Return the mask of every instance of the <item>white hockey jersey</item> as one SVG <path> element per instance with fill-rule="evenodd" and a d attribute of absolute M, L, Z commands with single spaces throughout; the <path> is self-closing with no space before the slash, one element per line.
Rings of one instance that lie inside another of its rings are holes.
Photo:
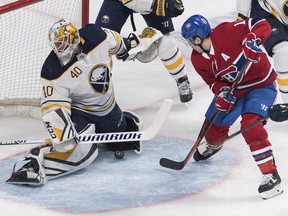
<path fill-rule="evenodd" d="M 45 111 L 59 107 L 64 107 L 70 115 L 72 108 L 95 115 L 101 116 L 105 115 L 111 111 L 115 105 L 114 85 L 111 78 L 112 62 L 111 55 L 115 54 L 122 49 L 123 41 L 118 33 L 107 29 L 103 29 L 93 24 L 90 24 L 79 30 L 80 38 L 81 36 L 82 53 L 74 57 L 72 61 L 65 66 L 61 66 L 56 54 L 52 51 L 47 58 L 43 65 L 41 73 L 41 79 L 43 86 L 41 101 L 41 110 L 43 114 Z"/>
<path fill-rule="evenodd" d="M 132 10 L 141 14 L 147 14 L 151 13 L 152 9 L 153 3 L 154 0 L 119 0 L 123 5 Z"/>
<path fill-rule="evenodd" d="M 259 3 L 263 9 L 272 14 L 281 22 L 285 25 L 288 25 L 288 0 L 258 0 Z M 236 4 L 237 8 L 238 11 L 247 16 L 249 16 L 249 12 L 251 8 L 251 0 L 237 0 Z"/>

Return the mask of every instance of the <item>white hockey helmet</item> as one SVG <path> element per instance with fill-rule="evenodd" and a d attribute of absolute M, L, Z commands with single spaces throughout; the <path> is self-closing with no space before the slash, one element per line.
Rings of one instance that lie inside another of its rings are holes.
<path fill-rule="evenodd" d="M 49 44 L 53 49 L 59 60 L 62 66 L 64 66 L 68 64 L 73 58 L 77 47 L 80 42 L 80 38 L 78 30 L 71 22 L 65 19 L 61 19 L 53 24 L 48 33 Z"/>

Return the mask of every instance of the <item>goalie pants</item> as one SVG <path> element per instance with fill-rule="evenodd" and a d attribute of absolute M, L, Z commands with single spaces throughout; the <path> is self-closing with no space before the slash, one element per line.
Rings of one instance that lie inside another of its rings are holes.
<path fill-rule="evenodd" d="M 136 12 L 126 7 L 118 0 L 104 0 L 97 17 L 95 23 L 101 26 L 102 27 L 108 28 L 117 32 L 120 33 L 122 28 L 127 20 L 129 16 Z M 155 14 L 151 13 L 146 15 L 142 14 L 143 17 L 147 25 L 161 31 L 162 34 L 166 34 L 175 30 L 172 22 L 172 19 L 168 17 L 164 17 L 156 16 Z"/>
<path fill-rule="evenodd" d="M 139 129 L 137 125 L 133 122 L 136 121 L 137 123 L 137 116 L 132 115 L 130 112 L 123 112 L 116 103 L 114 107 L 111 112 L 104 116 L 98 116 L 90 114 L 72 108 L 71 114 L 71 118 L 74 124 L 77 131 L 78 132 L 82 131 L 88 124 L 94 124 L 96 128 L 93 133 L 106 133 L 117 132 L 134 131 L 138 131 Z M 135 142 L 122 142 L 118 143 L 114 143 L 105 145 L 109 150 L 113 151 L 122 150 L 135 150 Z"/>
<path fill-rule="evenodd" d="M 82 111 L 78 110 L 72 108 L 71 113 L 71 117 L 72 121 L 75 125 L 75 127 L 77 131 L 78 132 L 82 131 L 88 124 L 95 124 L 97 133 L 101 133 L 120 132 L 125 131 L 126 126 L 126 122 L 122 112 L 118 105 L 117 106 L 117 102 L 111 112 L 106 115 L 102 116 L 93 115 Z"/>
<path fill-rule="evenodd" d="M 205 135 L 205 138 L 208 144 L 214 145 L 225 139 L 228 135 L 229 129 L 232 124 L 237 120 L 239 116 L 242 116 L 241 122 L 241 128 L 243 128 L 258 120 L 263 116 L 267 116 L 267 108 L 273 104 L 276 98 L 277 92 L 274 84 L 271 84 L 266 87 L 252 90 L 242 97 L 238 98 L 232 109 L 229 113 L 224 112 L 220 112 L 216 119 Z M 271 144 L 268 138 L 268 134 L 264 127 L 263 123 L 260 122 L 255 126 L 244 132 L 242 134 L 245 140 L 248 145 L 256 163 L 263 174 L 267 174 L 276 171 L 276 167 L 274 160 Z M 216 111 L 215 98 L 210 105 L 206 113 L 206 119 L 208 122 Z"/>

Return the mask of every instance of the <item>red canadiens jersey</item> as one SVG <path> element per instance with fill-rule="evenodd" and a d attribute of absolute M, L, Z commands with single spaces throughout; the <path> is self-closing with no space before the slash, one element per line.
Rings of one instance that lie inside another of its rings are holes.
<path fill-rule="evenodd" d="M 210 87 L 215 96 L 219 94 L 219 90 L 224 86 L 231 86 L 236 77 L 238 72 L 242 69 L 246 61 L 242 48 L 242 45 L 245 41 L 247 34 L 251 32 L 255 34 L 257 38 L 261 39 L 261 44 L 267 39 L 271 31 L 270 25 L 263 19 L 247 19 L 242 21 L 226 22 L 219 25 L 212 30 L 211 37 L 212 44 L 208 53 L 198 53 L 197 51 L 193 50 L 191 57 L 192 64 L 197 72 Z M 246 71 L 245 75 L 237 85 L 234 91 L 234 95 L 237 97 L 241 97 L 251 89 L 264 87 L 274 82 L 277 76 L 268 58 L 267 54 L 264 51 L 260 56 L 260 61 L 257 63 L 250 63 Z"/>

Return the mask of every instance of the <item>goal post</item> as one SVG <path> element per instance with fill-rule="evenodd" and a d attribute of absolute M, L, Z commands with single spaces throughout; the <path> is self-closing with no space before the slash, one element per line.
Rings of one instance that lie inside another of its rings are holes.
<path fill-rule="evenodd" d="M 18 107 L 15 113 L 9 114 L 6 112 L 11 112 L 11 108 L 17 106 L 33 106 L 39 108 L 41 91 L 40 75 L 42 66 L 51 49 L 48 45 L 48 31 L 53 23 L 63 18 L 70 20 L 79 28 L 89 23 L 89 0 L 4 0 L 0 2 L 0 45 L 1 49 L 0 78 L 0 116 L 7 115 L 20 115 Z M 3 114 L 4 107 L 6 113 Z"/>

